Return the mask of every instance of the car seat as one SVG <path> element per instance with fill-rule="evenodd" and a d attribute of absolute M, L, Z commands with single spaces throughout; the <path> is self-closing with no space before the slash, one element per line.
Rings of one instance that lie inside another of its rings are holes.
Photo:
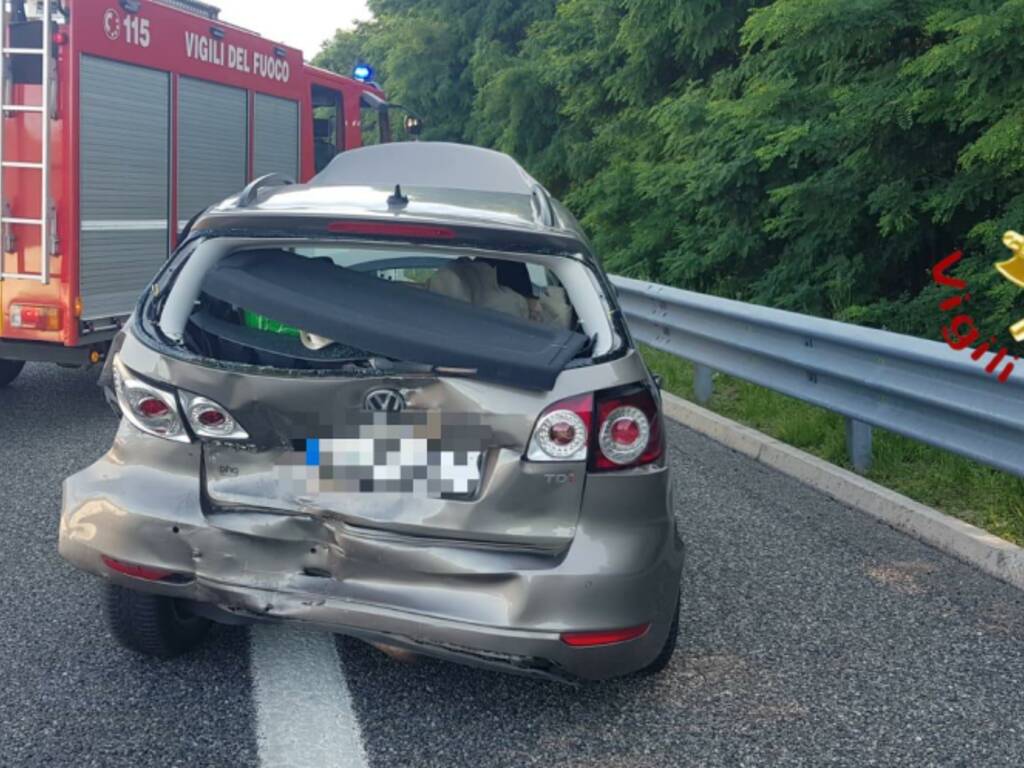
<path fill-rule="evenodd" d="M 436 271 L 427 281 L 427 288 L 433 292 L 517 317 L 523 319 L 530 319 L 530 308 L 527 298 L 515 290 L 499 284 L 497 270 L 491 265 L 482 261 L 465 258 L 461 258 Z"/>

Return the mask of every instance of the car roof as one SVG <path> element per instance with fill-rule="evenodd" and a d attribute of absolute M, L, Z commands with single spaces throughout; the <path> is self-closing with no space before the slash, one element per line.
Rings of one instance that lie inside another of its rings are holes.
<path fill-rule="evenodd" d="M 238 226 L 241 218 L 253 223 L 261 217 L 320 217 L 386 220 L 392 222 L 424 222 L 460 225 L 558 238 L 567 244 L 575 243 L 577 252 L 592 253 L 582 229 L 564 206 L 556 200 L 510 156 L 485 148 L 445 142 L 402 142 L 369 146 L 339 153 L 324 170 L 305 184 L 292 184 L 280 176 L 264 177 L 251 183 L 244 191 L 206 212 L 196 224 L 196 229 L 217 229 L 220 222 Z"/>
<path fill-rule="evenodd" d="M 512 157 L 496 151 L 474 146 L 443 142 L 402 142 L 368 146 L 338 154 L 329 165 L 309 182 L 309 186 L 347 186 L 394 187 L 394 185 L 456 189 L 531 196 L 541 186 Z"/>

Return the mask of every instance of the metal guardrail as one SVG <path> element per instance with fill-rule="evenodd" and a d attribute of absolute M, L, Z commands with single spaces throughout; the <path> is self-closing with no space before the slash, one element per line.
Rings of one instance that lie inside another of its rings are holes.
<path fill-rule="evenodd" d="M 863 473 L 871 462 L 871 426 L 877 426 L 1024 477 L 1024 364 L 1003 384 L 964 352 L 956 352 L 944 344 L 620 277 L 612 277 L 631 332 L 638 341 L 696 363 L 695 392 L 698 402 L 706 403 L 712 393 L 712 372 L 717 370 L 844 415 L 847 420 L 847 445 L 854 468 Z"/>

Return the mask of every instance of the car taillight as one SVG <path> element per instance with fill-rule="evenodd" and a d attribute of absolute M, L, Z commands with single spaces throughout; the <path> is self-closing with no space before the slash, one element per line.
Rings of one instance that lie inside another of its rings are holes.
<path fill-rule="evenodd" d="M 598 394 L 596 399 L 597 449 L 592 460 L 592 470 L 608 471 L 647 465 L 660 459 L 663 453 L 663 439 L 658 404 L 648 387 L 634 387 L 626 390 L 613 390 Z"/>
<path fill-rule="evenodd" d="M 169 406 L 162 400 L 155 397 L 145 397 L 137 403 L 137 409 L 141 414 L 147 418 L 158 418 L 167 416 L 170 410 Z"/>
<path fill-rule="evenodd" d="M 577 396 L 557 402 L 544 410 L 534 427 L 526 457 L 529 461 L 580 461 L 589 459 L 591 471 L 611 471 L 639 467 L 661 460 L 664 451 L 661 421 L 658 404 L 650 390 L 641 384 L 628 387 Z"/>
<path fill-rule="evenodd" d="M 217 439 L 232 440 L 244 440 L 249 438 L 249 434 L 238 423 L 228 410 L 211 399 L 185 391 L 179 390 L 180 395 L 190 427 L 197 436 Z"/>
<path fill-rule="evenodd" d="M 143 380 L 127 368 L 118 356 L 113 359 L 113 377 L 115 394 L 122 413 L 129 421 L 144 432 L 160 437 L 181 442 L 191 442 L 191 438 L 185 426 L 185 419 L 196 437 L 226 440 L 249 440 L 249 434 L 225 408 L 211 399 L 179 389 L 177 394 Z M 183 419 L 178 404 L 179 397 L 185 414 Z"/>
<path fill-rule="evenodd" d="M 113 375 L 115 394 L 123 415 L 136 427 L 149 434 L 166 439 L 181 442 L 192 442 L 180 417 L 174 393 L 163 389 L 140 379 L 128 369 L 117 356 L 113 362 Z"/>
<path fill-rule="evenodd" d="M 542 413 L 535 426 L 527 453 L 527 459 L 533 461 L 582 461 L 587 460 L 594 406 L 594 396 L 589 393 L 560 401 L 550 406 Z"/>
<path fill-rule="evenodd" d="M 60 308 L 56 306 L 12 304 L 9 309 L 10 325 L 15 328 L 32 330 L 57 331 L 62 328 L 62 313 Z"/>

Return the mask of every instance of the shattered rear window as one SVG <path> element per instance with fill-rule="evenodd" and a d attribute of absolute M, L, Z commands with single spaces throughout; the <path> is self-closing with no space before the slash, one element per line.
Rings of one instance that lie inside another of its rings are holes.
<path fill-rule="evenodd" d="M 379 357 L 447 369 L 528 388 L 548 389 L 567 363 L 587 350 L 591 343 L 558 276 L 540 264 L 495 256 L 381 248 L 312 245 L 299 247 L 243 248 L 222 258 L 203 279 L 202 290 L 188 326 L 186 344 L 202 355 L 240 363 L 289 368 L 323 368 Z"/>

